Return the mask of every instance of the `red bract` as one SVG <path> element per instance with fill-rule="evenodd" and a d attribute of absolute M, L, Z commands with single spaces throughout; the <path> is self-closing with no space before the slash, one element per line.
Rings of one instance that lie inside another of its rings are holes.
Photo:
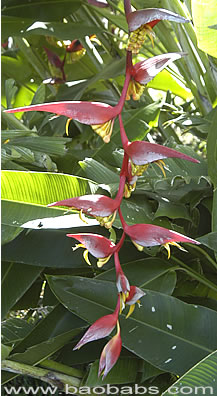
<path fill-rule="evenodd" d="M 155 76 L 171 63 L 187 54 L 185 53 L 170 53 L 156 56 L 142 61 L 137 63 L 131 68 L 131 72 L 132 78 L 129 84 L 126 100 L 129 100 L 131 95 L 134 100 L 138 100 L 142 94 L 144 89 L 144 85 L 151 81 Z"/>
<path fill-rule="evenodd" d="M 130 13 L 127 17 L 127 20 L 130 32 L 134 31 L 144 24 L 147 24 L 152 27 L 162 20 L 167 20 L 172 21 L 178 23 L 184 23 L 189 22 L 189 20 L 169 10 L 164 9 L 160 8 L 148 8 L 146 9 L 138 10 Z"/>
<path fill-rule="evenodd" d="M 130 236 L 133 243 L 134 243 L 138 250 L 142 251 L 144 247 L 148 247 L 160 245 L 164 246 L 168 252 L 168 258 L 170 258 L 170 245 L 177 246 L 180 250 L 187 251 L 179 245 L 178 242 L 186 242 L 195 244 L 199 244 L 201 243 L 186 236 L 171 230 L 158 226 L 150 224 L 138 224 L 130 226 L 126 224 L 122 215 L 121 211 L 119 210 L 120 217 L 123 227 L 125 233 Z"/>
<path fill-rule="evenodd" d="M 66 206 L 71 208 L 80 210 L 80 218 L 86 222 L 82 217 L 82 212 L 95 217 L 99 221 L 100 225 L 104 226 L 107 228 L 111 227 L 115 219 L 117 210 L 120 205 L 123 195 L 125 183 L 125 177 L 123 174 L 120 178 L 119 190 L 114 200 L 106 196 L 95 194 L 97 195 L 86 195 L 78 197 L 68 199 L 49 204 L 48 207 L 57 206 Z"/>
<path fill-rule="evenodd" d="M 126 317 L 126 320 L 134 311 L 136 302 L 140 307 L 140 298 L 142 298 L 145 294 L 141 289 L 135 286 L 130 286 L 130 289 L 128 297 L 126 299 L 125 304 L 130 306 L 129 312 L 128 313 Z"/>
<path fill-rule="evenodd" d="M 107 104 L 98 102 L 73 101 L 57 102 L 47 103 L 22 107 L 11 109 L 5 110 L 6 113 L 11 113 L 33 111 L 42 111 L 54 113 L 58 115 L 62 115 L 69 118 L 66 125 L 66 132 L 68 132 L 68 122 L 72 119 L 76 120 L 87 125 L 91 125 L 94 131 L 103 138 L 104 142 L 109 143 L 112 132 L 115 117 L 122 111 L 130 79 L 130 73 L 131 72 L 127 71 L 123 89 L 119 102 L 116 106 L 113 107 Z"/>
<path fill-rule="evenodd" d="M 153 38 L 154 34 L 152 29 L 156 24 L 162 20 L 167 20 L 175 22 L 182 23 L 189 22 L 187 19 L 179 15 L 168 10 L 163 9 L 159 8 L 158 9 L 150 8 L 139 10 L 129 13 L 127 16 L 127 20 L 129 28 L 130 34 L 128 46 L 128 50 L 134 53 L 138 53 L 141 46 L 142 45 L 146 35 L 148 34 L 153 43 Z"/>
<path fill-rule="evenodd" d="M 162 160 L 168 158 L 177 158 L 190 161 L 195 163 L 199 163 L 200 161 L 189 156 L 183 153 L 177 151 L 168 147 L 157 144 L 144 141 L 139 141 L 129 142 L 125 132 L 121 116 L 119 116 L 120 130 L 123 147 L 125 151 L 131 160 L 131 170 L 132 176 L 141 176 L 143 172 L 147 169 L 148 165 L 155 162 L 160 168 L 165 176 L 164 166 L 166 166 Z"/>
<path fill-rule="evenodd" d="M 114 312 L 111 314 L 104 316 L 99 319 L 92 325 L 90 327 L 78 343 L 74 348 L 73 350 L 79 349 L 80 348 L 87 343 L 93 341 L 103 338 L 109 335 L 115 327 L 118 320 L 118 317 L 120 309 L 120 296 L 118 296 L 118 299 L 116 307 Z"/>
<path fill-rule="evenodd" d="M 100 358 L 98 375 L 99 377 L 102 373 L 103 374 L 102 378 L 104 379 L 108 373 L 110 371 L 117 361 L 120 355 L 121 350 L 122 346 L 122 342 L 120 334 L 120 329 L 119 322 L 117 322 L 117 332 L 115 336 L 107 343 L 103 350 Z"/>
<path fill-rule="evenodd" d="M 67 101 L 65 102 L 57 102 L 34 105 L 22 107 L 19 108 L 6 110 L 7 113 L 14 113 L 24 111 L 41 111 L 50 112 L 68 117 L 69 119 L 73 119 L 85 124 L 93 126 L 94 131 L 102 137 L 105 142 L 109 142 L 112 131 L 114 119 L 118 113 L 116 108 L 104 103 L 97 102 L 73 101 Z"/>
<path fill-rule="evenodd" d="M 116 245 L 110 240 L 100 235 L 87 233 L 82 234 L 67 234 L 66 236 L 73 238 L 77 240 L 82 243 L 77 245 L 73 250 L 75 250 L 80 247 L 85 248 L 84 254 L 83 255 L 86 262 L 90 265 L 91 264 L 88 258 L 88 252 L 90 252 L 94 257 L 98 258 L 97 263 L 98 267 L 102 267 L 110 258 L 113 253 L 121 247 L 125 237 L 124 232 L 118 244 Z"/>
<path fill-rule="evenodd" d="M 201 162 L 183 153 L 177 151 L 168 147 L 157 144 L 144 141 L 135 141 L 129 143 L 125 149 L 130 158 L 132 162 L 132 175 L 141 176 L 147 168 L 150 163 L 155 163 L 160 167 L 165 177 L 166 175 L 164 170 L 165 164 L 163 159 L 170 158 L 177 158 L 190 161 L 196 163 Z"/>

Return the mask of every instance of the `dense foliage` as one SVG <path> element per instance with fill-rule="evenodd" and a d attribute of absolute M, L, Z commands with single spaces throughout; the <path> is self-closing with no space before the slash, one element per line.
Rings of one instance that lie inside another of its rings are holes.
<path fill-rule="evenodd" d="M 72 351 L 90 324 L 114 311 L 117 300 L 116 277 L 113 256 L 104 266 L 97 266 L 97 260 L 91 256 L 91 267 L 85 263 L 81 249 L 72 251 L 73 241 L 66 234 L 94 233 L 102 235 L 117 244 L 122 234 L 123 221 L 117 215 L 110 230 L 100 226 L 96 219 L 85 217 L 86 224 L 74 209 L 59 206 L 47 207 L 50 203 L 87 194 L 101 194 L 115 199 L 119 186 L 120 175 L 124 154 L 120 132 L 119 120 L 115 119 L 110 142 L 106 144 L 88 124 L 72 120 L 68 124 L 66 116 L 57 117 L 46 112 L 2 113 L 2 247 L 3 385 L 23 384 L 27 380 L 17 374 L 26 375 L 45 381 L 63 391 L 66 385 L 78 387 L 111 384 L 122 386 L 138 384 L 147 388 L 155 385 L 161 394 L 181 376 L 178 383 L 196 385 L 217 387 L 217 376 L 212 370 L 217 366 L 216 350 L 217 298 L 217 137 L 216 133 L 217 115 L 216 109 L 217 83 L 215 8 L 211 0 L 209 19 L 203 18 L 207 7 L 197 7 L 196 1 L 166 0 L 132 0 L 133 10 L 152 7 L 163 8 L 193 21 L 186 24 L 163 20 L 154 27 L 155 39 L 151 36 L 133 56 L 133 64 L 167 52 L 182 53 L 175 63 L 171 63 L 143 88 L 141 98 L 133 89 L 122 110 L 123 127 L 130 141 L 142 141 L 161 144 L 199 160 L 197 164 L 178 158 L 165 159 L 166 169 L 152 163 L 138 179 L 135 190 L 121 201 L 121 212 L 128 225 L 142 223 L 160 226 L 188 236 L 202 244 L 183 244 L 187 252 L 172 247 L 169 261 L 166 250 L 159 246 L 147 247 L 141 252 L 132 244 L 133 236 L 128 232 L 119 254 L 122 269 L 132 285 L 139 287 L 144 295 L 141 300 L 141 306 L 125 321 L 126 310 L 120 316 L 122 349 L 119 360 L 104 379 L 98 377 L 99 358 L 102 350 L 110 338 L 95 341 L 78 350 Z M 108 7 L 96 7 L 93 0 L 55 0 L 45 1 L 5 0 L 2 4 L 3 35 L 2 40 L 2 109 L 60 101 L 73 101 L 102 102 L 116 108 L 124 88 L 128 30 L 123 1 L 107 1 Z M 190 374 L 186 372 L 199 362 Z"/>

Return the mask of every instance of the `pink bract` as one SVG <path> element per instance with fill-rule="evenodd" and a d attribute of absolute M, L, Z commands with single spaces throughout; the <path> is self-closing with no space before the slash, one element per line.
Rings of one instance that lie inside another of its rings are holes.
<path fill-rule="evenodd" d="M 183 153 L 177 151 L 168 147 L 154 143 L 150 143 L 145 141 L 133 141 L 135 142 L 130 142 L 125 146 L 125 150 L 131 159 L 134 164 L 138 165 L 142 165 L 154 162 L 162 159 L 171 158 L 177 158 L 190 161 L 195 163 L 199 163 L 200 161 Z"/>
<path fill-rule="evenodd" d="M 84 345 L 89 342 L 97 340 L 105 337 L 109 335 L 112 331 L 116 325 L 117 322 L 120 309 L 120 296 L 118 296 L 118 299 L 117 304 L 115 310 L 112 314 L 107 315 L 100 318 L 94 323 L 90 327 L 78 343 L 73 349 L 74 350 L 81 348 Z"/>
<path fill-rule="evenodd" d="M 85 246 L 85 247 L 94 257 L 99 258 L 105 258 L 111 255 L 114 251 L 116 247 L 116 245 L 110 240 L 105 237 L 100 235 L 87 233 L 82 233 L 84 234 L 68 234 L 65 236 L 73 238 L 77 240 Z"/>
<path fill-rule="evenodd" d="M 105 378 L 108 373 L 113 367 L 117 361 L 120 355 L 122 346 L 122 342 L 120 332 L 119 322 L 118 324 L 118 328 L 117 333 L 105 346 L 103 350 L 100 358 L 98 375 L 99 377 L 102 373 L 103 375 L 103 379 Z"/>
<path fill-rule="evenodd" d="M 129 13 L 127 16 L 127 20 L 130 32 L 134 31 L 144 24 L 148 24 L 152 27 L 157 23 L 162 20 L 167 20 L 176 22 L 181 23 L 190 22 L 187 19 L 171 11 L 165 9 L 159 8 L 149 8 L 145 9 L 139 10 Z"/>
<path fill-rule="evenodd" d="M 117 114 L 116 108 L 104 103 L 96 102 L 74 101 L 67 101 L 63 102 L 55 102 L 33 105 L 11 109 L 4 111 L 7 113 L 25 112 L 32 111 L 42 111 L 54 113 L 58 115 L 62 115 L 88 125 L 102 124 L 114 118 Z"/>
<path fill-rule="evenodd" d="M 173 242 L 187 242 L 195 244 L 200 244 L 199 242 L 182 234 L 176 232 L 162 227 L 150 224 L 138 224 L 130 226 L 125 223 L 123 226 L 124 230 L 129 237 L 140 246 L 148 247 L 152 246 L 161 245 Z"/>
<path fill-rule="evenodd" d="M 139 82 L 141 84 L 146 84 L 152 80 L 155 76 L 171 63 L 181 58 L 181 57 L 186 55 L 186 53 L 179 52 L 175 53 L 169 53 L 156 56 L 137 63 L 132 67 L 131 72 L 132 75 L 135 81 Z"/>

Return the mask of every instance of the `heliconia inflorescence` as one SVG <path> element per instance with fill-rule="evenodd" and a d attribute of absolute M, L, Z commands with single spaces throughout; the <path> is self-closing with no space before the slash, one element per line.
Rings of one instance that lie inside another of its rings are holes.
<path fill-rule="evenodd" d="M 79 242 L 72 250 L 81 247 L 85 249 L 83 255 L 87 263 L 91 265 L 88 255 L 88 252 L 97 259 L 97 266 L 100 268 L 106 264 L 113 255 L 116 275 L 117 303 L 114 312 L 100 318 L 92 324 L 74 348 L 75 351 L 90 342 L 110 336 L 114 329 L 117 328 L 116 334 L 108 341 L 103 350 L 100 358 L 98 375 L 105 377 L 115 364 L 120 356 L 122 344 L 119 318 L 128 304 L 129 308 L 126 319 L 134 312 L 136 302 L 140 307 L 140 300 L 146 293 L 137 286 L 132 286 L 121 266 L 119 258 L 119 252 L 125 240 L 125 236 L 129 237 L 138 250 L 142 251 L 145 247 L 158 246 L 165 247 L 170 259 L 170 245 L 174 245 L 180 249 L 186 251 L 179 243 L 186 243 L 199 244 L 199 242 L 172 230 L 151 224 L 141 224 L 127 225 L 120 208 L 123 197 L 128 198 L 135 189 L 137 180 L 150 164 L 157 164 L 166 177 L 164 159 L 173 158 L 198 163 L 198 160 L 168 147 L 146 141 L 136 141 L 130 142 L 126 134 L 121 114 L 125 101 L 130 99 L 139 100 L 144 90 L 144 86 L 168 65 L 186 55 L 185 53 L 178 52 L 159 55 L 133 64 L 132 59 L 132 53 L 138 53 L 147 34 L 153 43 L 154 34 L 153 29 L 156 24 L 163 20 L 180 23 L 190 22 L 187 19 L 168 10 L 157 8 L 149 8 L 142 10 L 132 11 L 130 0 L 124 0 L 124 7 L 129 33 L 129 39 L 126 54 L 126 69 L 124 85 L 119 101 L 114 107 L 105 103 L 81 101 L 74 101 L 56 102 L 32 105 L 6 110 L 7 113 L 11 113 L 27 111 L 44 111 L 67 117 L 66 131 L 68 134 L 68 126 L 71 119 L 91 126 L 94 132 L 101 136 L 104 142 L 108 143 L 111 139 L 113 126 L 115 119 L 119 118 L 120 134 L 124 155 L 120 176 L 119 188 L 114 198 L 97 194 L 87 195 L 76 197 L 67 197 L 63 200 L 50 203 L 48 207 L 63 206 L 79 211 L 79 216 L 83 221 L 88 222 L 88 216 L 94 217 L 100 225 L 110 229 L 116 220 L 116 216 L 118 212 L 123 232 L 118 244 L 103 236 L 89 233 L 77 234 L 67 234 L 67 236 Z M 64 64 L 56 54 L 45 48 L 50 63 L 62 72 L 63 80 L 66 79 L 63 68 Z M 89 6 L 108 7 L 106 0 L 88 0 Z M 65 52 L 71 52 L 83 48 L 78 40 L 74 40 Z"/>

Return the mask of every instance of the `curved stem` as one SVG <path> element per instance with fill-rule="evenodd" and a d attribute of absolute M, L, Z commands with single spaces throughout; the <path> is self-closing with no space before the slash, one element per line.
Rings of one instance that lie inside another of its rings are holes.
<path fill-rule="evenodd" d="M 121 173 L 120 171 L 120 176 L 124 175 L 125 177 L 128 173 L 128 165 L 129 157 L 127 153 L 125 152 L 124 151 L 124 156 L 122 164 Z"/>
<path fill-rule="evenodd" d="M 129 69 L 130 72 L 132 68 L 133 68 L 132 59 L 132 53 L 131 51 L 127 51 L 126 60 L 126 73 Z"/>
<path fill-rule="evenodd" d="M 118 315 L 117 316 L 117 319 L 120 311 L 120 296 L 118 293 L 118 299 L 116 307 L 114 312 L 114 316 Z"/>
<path fill-rule="evenodd" d="M 129 68 L 127 68 L 126 73 L 126 75 L 122 92 L 120 98 L 119 102 L 116 106 L 117 115 L 121 113 L 122 110 L 124 105 L 127 92 L 129 84 L 131 78 L 131 74 Z"/>
<path fill-rule="evenodd" d="M 120 181 L 118 190 L 117 194 L 115 198 L 115 201 L 117 201 L 117 207 L 119 207 L 121 203 L 123 196 L 124 190 L 126 179 L 125 173 L 124 175 L 120 175 Z"/>
<path fill-rule="evenodd" d="M 128 226 L 125 221 L 122 214 L 120 207 L 118 210 L 119 216 L 123 227 L 124 233 L 125 231 L 126 230 Z"/>
<path fill-rule="evenodd" d="M 121 139 L 124 150 L 126 149 L 129 143 L 129 141 L 125 131 L 122 119 L 121 114 L 119 114 L 119 119 L 120 131 Z"/>
<path fill-rule="evenodd" d="M 114 254 L 114 258 L 115 266 L 116 274 L 120 272 L 121 267 L 119 257 L 117 250 Z"/>
<path fill-rule="evenodd" d="M 125 239 L 125 232 L 123 231 L 121 238 L 118 243 L 114 248 L 114 253 L 116 252 L 118 253 L 122 246 Z"/>

